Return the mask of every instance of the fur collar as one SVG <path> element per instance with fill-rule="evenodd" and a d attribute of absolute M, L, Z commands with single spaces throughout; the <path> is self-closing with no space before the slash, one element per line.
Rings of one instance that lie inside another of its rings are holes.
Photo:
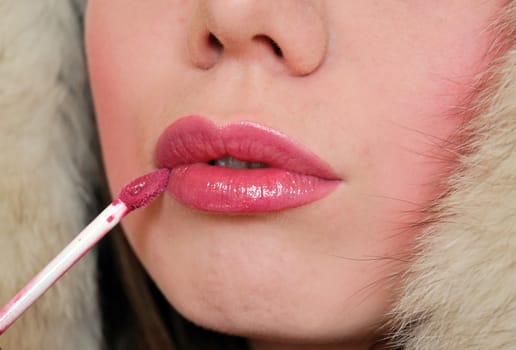
<path fill-rule="evenodd" d="M 465 350 L 516 349 L 516 1 L 511 1 L 506 10 L 507 21 L 500 30 L 506 33 L 505 43 L 509 46 L 509 51 L 491 71 L 487 72 L 487 86 L 494 82 L 492 87 L 482 91 L 476 99 L 474 114 L 478 115 L 465 131 L 471 135 L 470 141 L 466 146 L 466 155 L 461 160 L 459 169 L 449 180 L 449 193 L 436 206 L 431 224 L 419 239 L 419 253 L 407 276 L 402 295 L 392 316 L 398 324 L 398 342 L 404 345 L 406 350 L 424 350 L 457 349 Z"/>
<path fill-rule="evenodd" d="M 2 305 L 36 273 L 82 229 L 91 215 L 93 184 L 90 179 L 100 178 L 94 148 L 94 133 L 87 92 L 86 76 L 81 41 L 82 34 L 78 4 L 68 1 L 31 1 L 5 0 L 0 2 L 0 146 L 2 152 L 0 159 L 2 174 L 0 178 L 0 255 L 2 260 L 0 288 L 0 298 Z M 0 346 L 7 350 L 57 349 L 99 350 L 101 334 L 96 292 L 95 254 L 88 254 L 17 321 L 0 339 Z"/>

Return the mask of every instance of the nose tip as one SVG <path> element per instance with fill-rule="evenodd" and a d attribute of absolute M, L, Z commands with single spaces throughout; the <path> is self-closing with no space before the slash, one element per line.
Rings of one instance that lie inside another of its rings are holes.
<path fill-rule="evenodd" d="M 191 62 L 196 66 L 202 69 L 210 69 L 230 57 L 241 61 L 250 60 L 258 61 L 264 64 L 282 64 L 291 75 L 301 76 L 310 74 L 318 68 L 323 61 L 326 54 L 328 36 L 324 8 L 321 1 L 297 0 L 259 0 L 201 0 L 196 10 L 191 22 L 188 38 L 188 45 Z"/>

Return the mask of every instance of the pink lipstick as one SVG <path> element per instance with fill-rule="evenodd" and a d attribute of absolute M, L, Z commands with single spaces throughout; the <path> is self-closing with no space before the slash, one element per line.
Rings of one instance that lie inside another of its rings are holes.
<path fill-rule="evenodd" d="M 277 211 L 302 206 L 320 199 L 332 192 L 341 181 L 328 164 L 312 153 L 290 140 L 283 134 L 273 129 L 251 122 L 241 122 L 219 127 L 207 119 L 199 116 L 189 116 L 180 119 L 168 127 L 159 138 L 156 148 L 156 161 L 158 166 L 171 169 L 170 180 L 167 191 L 180 202 L 189 207 L 205 211 L 225 213 L 253 213 Z"/>

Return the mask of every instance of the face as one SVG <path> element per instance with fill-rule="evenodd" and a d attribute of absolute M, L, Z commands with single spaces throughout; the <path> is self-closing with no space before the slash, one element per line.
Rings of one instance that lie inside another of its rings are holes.
<path fill-rule="evenodd" d="M 190 320 L 212 329 L 258 339 L 321 343 L 335 342 L 352 343 L 371 338 L 389 307 L 405 266 L 401 261 L 410 251 L 424 208 L 439 194 L 439 185 L 452 163 L 449 153 L 455 131 L 467 117 L 456 111 L 469 94 L 475 76 L 486 66 L 491 38 L 487 29 L 503 1 L 442 0 L 434 1 L 386 1 L 296 0 L 272 1 L 174 0 L 90 0 L 87 16 L 87 54 L 107 176 L 114 195 L 126 182 L 161 165 L 173 169 L 168 191 L 149 207 L 127 216 L 123 225 L 131 246 L 171 304 Z M 258 169 L 232 169 L 254 162 Z"/>

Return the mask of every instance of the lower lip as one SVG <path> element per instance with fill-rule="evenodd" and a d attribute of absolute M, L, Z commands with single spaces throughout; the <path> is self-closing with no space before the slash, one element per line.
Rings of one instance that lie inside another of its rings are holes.
<path fill-rule="evenodd" d="M 175 167 L 172 171 L 167 191 L 185 205 L 199 210 L 223 213 L 249 213 L 272 212 L 302 206 L 318 200 L 330 194 L 338 185 L 339 180 L 326 180 L 313 176 L 300 174 L 277 168 L 239 169 L 212 166 L 205 163 L 197 163 Z"/>

